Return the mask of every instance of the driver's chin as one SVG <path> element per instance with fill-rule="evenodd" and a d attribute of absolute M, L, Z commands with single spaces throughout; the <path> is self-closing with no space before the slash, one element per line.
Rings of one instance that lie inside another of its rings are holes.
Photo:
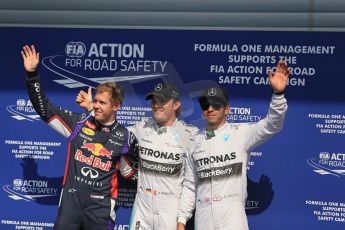
<path fill-rule="evenodd" d="M 103 122 L 104 121 L 104 117 L 103 116 L 99 114 L 95 114 L 95 119 L 100 122 Z"/>
<path fill-rule="evenodd" d="M 206 117 L 207 122 L 213 125 L 217 123 L 218 121 L 218 119 L 214 117 Z"/>
<path fill-rule="evenodd" d="M 165 118 L 162 114 L 158 114 L 154 113 L 154 117 L 157 123 L 160 123 L 165 122 L 166 119 Z"/>

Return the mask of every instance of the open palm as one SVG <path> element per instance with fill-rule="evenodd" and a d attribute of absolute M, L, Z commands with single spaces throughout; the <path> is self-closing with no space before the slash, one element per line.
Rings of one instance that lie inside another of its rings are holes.
<path fill-rule="evenodd" d="M 36 71 L 37 67 L 39 63 L 39 53 L 36 53 L 35 47 L 32 44 L 31 47 L 27 45 L 26 44 L 23 48 L 23 51 L 22 49 L 21 54 L 23 58 L 24 63 L 24 67 L 27 72 L 32 72 Z"/>
<path fill-rule="evenodd" d="M 268 75 L 271 87 L 272 87 L 272 90 L 279 93 L 284 92 L 288 82 L 288 78 L 290 73 L 287 63 L 284 61 L 280 60 L 277 64 L 276 70 L 274 74 L 273 74 L 271 70 L 269 71 Z"/>

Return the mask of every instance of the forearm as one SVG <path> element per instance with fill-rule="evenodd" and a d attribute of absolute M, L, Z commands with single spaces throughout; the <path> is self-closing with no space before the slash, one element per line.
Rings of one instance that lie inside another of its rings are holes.
<path fill-rule="evenodd" d="M 195 184 L 190 182 L 191 181 L 185 181 L 183 185 L 181 196 L 179 203 L 178 214 L 177 213 L 178 223 L 185 225 L 188 220 L 192 217 L 194 209 L 195 209 L 195 199 L 196 195 Z"/>
<path fill-rule="evenodd" d="M 128 148 L 128 152 L 123 155 L 120 160 L 120 171 L 121 175 L 125 178 L 129 178 L 133 176 L 136 172 L 135 165 L 138 163 L 139 159 L 138 147 L 138 143 L 136 138 L 132 132 L 128 132 L 129 138 L 128 136 L 128 141 L 129 145 Z"/>
<path fill-rule="evenodd" d="M 271 100 L 270 107 L 266 119 L 266 127 L 272 132 L 277 132 L 281 130 L 283 126 L 285 118 L 285 115 L 287 111 L 288 106 L 287 105 L 287 101 L 284 95 L 284 94 L 279 95 L 273 94 Z"/>
<path fill-rule="evenodd" d="M 50 118 L 51 116 L 48 114 L 47 110 L 48 104 L 48 100 L 45 95 L 41 87 L 40 81 L 40 77 L 36 71 L 32 72 L 27 72 L 26 83 L 27 88 L 29 96 L 34 108 L 37 113 L 43 120 L 47 122 Z"/>
<path fill-rule="evenodd" d="M 193 158 L 190 152 L 187 152 L 186 161 L 185 179 L 184 179 L 182 188 L 181 195 L 179 202 L 178 212 L 177 215 L 178 219 L 178 223 L 185 225 L 188 220 L 192 217 L 193 212 L 195 208 L 195 203 L 197 188 L 197 182 L 196 171 L 194 163 Z"/>
<path fill-rule="evenodd" d="M 276 133 L 280 131 L 283 127 L 285 119 L 285 115 L 287 111 L 287 102 L 283 94 L 281 95 L 277 95 L 273 94 L 271 100 L 270 107 L 267 114 L 265 118 L 254 124 L 250 125 L 250 136 L 249 141 L 245 150 L 249 151 L 268 140 Z"/>
<path fill-rule="evenodd" d="M 27 72 L 26 83 L 28 91 L 29 96 L 35 110 L 40 117 L 54 129 L 65 137 L 69 137 L 69 136 L 74 128 L 76 122 L 80 120 L 80 114 L 70 112 L 61 108 L 56 107 L 56 106 L 49 102 L 49 99 L 45 95 L 40 83 L 40 78 L 37 72 Z"/>

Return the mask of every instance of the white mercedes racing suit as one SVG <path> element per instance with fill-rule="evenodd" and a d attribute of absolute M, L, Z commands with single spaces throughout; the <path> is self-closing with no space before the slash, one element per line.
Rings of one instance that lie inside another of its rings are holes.
<path fill-rule="evenodd" d="M 178 213 L 178 222 L 185 223 L 192 216 L 192 212 L 194 208 L 196 209 L 195 218 L 195 229 L 200 230 L 248 230 L 248 225 L 245 210 L 245 201 L 247 194 L 247 177 L 246 172 L 251 150 L 271 137 L 283 127 L 284 118 L 287 110 L 287 102 L 283 95 L 273 95 L 267 116 L 263 119 L 256 123 L 236 123 L 238 124 L 227 123 L 209 135 L 203 134 L 196 137 L 190 149 L 190 154 L 187 154 L 186 176 L 183 186 Z"/>
<path fill-rule="evenodd" d="M 134 203 L 130 225 L 131 230 L 137 229 L 176 230 L 177 218 L 178 200 L 180 197 L 184 175 L 186 153 L 192 141 L 198 133 L 198 129 L 177 119 L 172 126 L 166 127 L 159 127 L 153 118 L 149 119 L 145 119 L 129 129 L 134 133 L 138 140 L 139 146 L 139 158 L 140 156 L 138 175 L 138 184 L 136 198 Z"/>

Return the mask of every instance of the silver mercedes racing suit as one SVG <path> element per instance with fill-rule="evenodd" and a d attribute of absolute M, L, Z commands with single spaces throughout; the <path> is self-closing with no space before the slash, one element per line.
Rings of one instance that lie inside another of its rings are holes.
<path fill-rule="evenodd" d="M 139 229 L 175 230 L 177 223 L 177 216 L 178 200 L 180 197 L 184 175 L 185 160 L 186 152 L 191 142 L 198 133 L 198 129 L 177 119 L 171 127 L 159 127 L 153 118 L 143 120 L 134 126 L 129 128 L 137 137 L 139 145 L 139 155 L 140 159 L 139 163 L 137 192 L 130 223 L 130 230 Z"/>
<path fill-rule="evenodd" d="M 192 212 L 195 207 L 195 229 L 200 230 L 248 230 L 248 225 L 245 210 L 245 205 L 247 181 L 246 171 L 250 155 L 252 149 L 266 141 L 282 128 L 287 107 L 287 102 L 283 95 L 273 95 L 267 116 L 263 119 L 256 123 L 228 123 L 216 130 L 212 134 L 208 133 L 203 134 L 196 137 L 187 156 L 186 177 L 183 186 L 178 213 L 178 222 L 184 223 L 192 216 Z"/>

